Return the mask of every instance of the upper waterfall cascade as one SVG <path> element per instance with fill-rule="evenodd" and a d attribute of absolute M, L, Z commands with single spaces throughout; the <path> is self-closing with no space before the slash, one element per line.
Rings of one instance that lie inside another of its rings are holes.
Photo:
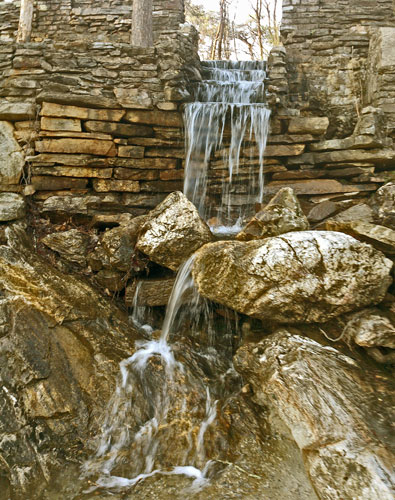
<path fill-rule="evenodd" d="M 202 65 L 205 80 L 194 84 L 192 90 L 195 101 L 186 105 L 184 115 L 186 142 L 186 162 L 184 188 L 184 193 L 197 207 L 202 217 L 207 220 L 214 231 L 219 232 L 223 230 L 227 232 L 237 231 L 245 219 L 253 214 L 255 202 L 262 202 L 264 177 L 263 172 L 264 154 L 268 132 L 270 112 L 264 102 L 264 83 L 266 76 L 266 63 L 259 61 L 232 62 L 228 61 L 204 61 Z"/>

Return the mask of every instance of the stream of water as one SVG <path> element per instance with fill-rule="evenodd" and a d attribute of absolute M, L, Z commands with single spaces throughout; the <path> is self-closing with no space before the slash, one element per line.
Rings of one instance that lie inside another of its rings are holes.
<path fill-rule="evenodd" d="M 219 398 L 226 396 L 226 378 L 234 376 L 232 364 L 232 342 L 237 330 L 237 318 L 226 310 L 222 311 L 223 332 L 218 332 L 218 317 L 209 301 L 199 296 L 194 284 L 191 272 L 193 261 L 193 255 L 180 267 L 168 304 L 160 336 L 155 337 L 147 309 L 139 306 L 138 297 L 140 287 L 138 283 L 133 307 L 132 322 L 148 339 L 137 343 L 134 354 L 120 363 L 120 373 L 116 390 L 109 404 L 95 454 L 83 466 L 82 477 L 89 480 L 92 485 L 85 493 L 100 489 L 115 491 L 131 488 L 140 481 L 157 474 L 181 474 L 192 478 L 191 490 L 203 488 L 209 479 L 212 462 L 207 452 L 207 432 L 214 425 L 219 411 Z M 235 63 L 210 61 L 203 64 L 208 79 L 197 84 L 194 90 L 196 101 L 186 105 L 185 114 L 186 140 L 186 167 L 184 192 L 198 208 L 202 217 L 209 221 L 217 233 L 238 231 L 242 222 L 253 213 L 254 203 L 261 200 L 263 187 L 263 158 L 268 128 L 269 112 L 263 103 L 265 64 L 258 62 Z M 211 162 L 216 156 L 227 171 L 227 177 L 221 184 L 216 205 L 210 200 L 208 189 Z M 187 365 L 175 357 L 174 340 L 186 331 L 191 342 L 197 344 Z M 256 141 L 257 159 L 241 160 L 242 147 Z M 242 206 L 236 199 L 240 194 L 240 186 L 244 188 Z M 193 375 L 192 364 L 200 375 L 199 379 Z M 221 354 L 216 348 L 220 334 Z"/>

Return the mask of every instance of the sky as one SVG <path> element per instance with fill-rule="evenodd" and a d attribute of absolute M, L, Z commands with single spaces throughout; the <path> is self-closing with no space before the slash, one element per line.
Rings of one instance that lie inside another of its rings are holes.
<path fill-rule="evenodd" d="M 236 23 L 242 23 L 248 18 L 251 8 L 249 0 L 232 0 L 229 9 L 230 18 L 232 21 L 236 13 L 236 17 L 235 19 Z M 203 5 L 206 10 L 219 11 L 219 0 L 192 0 L 192 3 L 198 5 Z M 281 13 L 281 0 L 280 0 L 278 8 L 279 14 Z"/>

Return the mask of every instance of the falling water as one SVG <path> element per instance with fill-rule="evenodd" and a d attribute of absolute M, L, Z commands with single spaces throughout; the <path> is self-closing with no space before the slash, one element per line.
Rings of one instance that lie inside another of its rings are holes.
<path fill-rule="evenodd" d="M 140 284 L 137 285 L 131 320 L 147 339 L 136 343 L 134 354 L 120 363 L 120 374 L 115 392 L 109 404 L 95 454 L 83 466 L 82 477 L 93 485 L 84 491 L 88 493 L 99 488 L 112 491 L 128 489 L 140 481 L 155 475 L 181 474 L 193 479 L 191 488 L 199 489 L 208 482 L 213 461 L 207 449 L 207 432 L 215 423 L 222 401 L 238 388 L 239 381 L 231 364 L 233 335 L 237 332 L 237 321 L 223 309 L 223 331 L 219 334 L 219 321 L 214 312 L 214 305 L 199 295 L 194 285 L 191 271 L 193 262 L 193 255 L 180 267 L 168 304 L 160 336 L 156 337 L 147 315 L 147 309 L 139 304 Z M 261 201 L 263 189 L 263 160 L 270 112 L 263 103 L 265 64 L 260 62 L 235 63 L 212 61 L 203 64 L 208 79 L 194 86 L 195 101 L 187 105 L 185 111 L 186 137 L 186 167 L 184 191 L 217 233 L 237 231 L 245 218 L 252 214 L 255 202 Z M 184 335 L 187 331 L 189 349 L 176 353 L 177 336 Z M 216 349 L 220 345 L 221 355 Z"/>
<path fill-rule="evenodd" d="M 235 62 L 223 61 L 205 61 L 203 66 L 207 79 L 194 85 L 193 91 L 195 100 L 185 106 L 184 116 L 186 135 L 186 160 L 184 192 L 193 203 L 197 206 L 202 217 L 208 221 L 214 232 L 238 232 L 244 221 L 253 214 L 255 202 L 262 202 L 264 180 L 263 167 L 270 112 L 264 103 L 265 62 L 255 61 Z"/>

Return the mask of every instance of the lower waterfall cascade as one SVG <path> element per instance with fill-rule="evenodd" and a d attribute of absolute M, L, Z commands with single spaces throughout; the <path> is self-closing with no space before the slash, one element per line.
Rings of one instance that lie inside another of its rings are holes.
<path fill-rule="evenodd" d="M 137 329 L 151 340 L 137 342 L 134 354 L 120 363 L 120 374 L 115 393 L 109 403 L 103 426 L 102 436 L 98 436 L 96 453 L 84 463 L 81 477 L 93 484 L 84 491 L 89 493 L 98 489 L 122 491 L 155 474 L 185 475 L 193 479 L 189 492 L 198 491 L 205 486 L 220 462 L 211 459 L 207 452 L 206 434 L 215 422 L 225 400 L 240 389 L 241 381 L 232 364 L 232 344 L 239 335 L 237 314 L 223 307 L 221 322 L 214 318 L 213 304 L 198 295 L 191 273 L 193 255 L 180 268 L 168 303 L 162 329 L 159 337 L 150 324 L 149 310 L 138 305 L 139 283 L 136 289 L 131 320 Z M 195 205 L 216 234 L 237 232 L 246 218 L 252 215 L 255 203 L 262 201 L 263 183 L 263 160 L 270 114 L 264 103 L 265 63 L 256 61 L 237 62 L 223 61 L 206 61 L 201 64 L 208 79 L 193 85 L 195 101 L 185 105 L 186 161 L 184 193 Z M 203 362 L 205 369 L 201 380 L 191 383 L 189 368 L 175 357 L 177 337 L 187 330 L 197 345 L 192 363 Z M 211 160 L 219 156 L 221 170 L 226 169 L 227 173 L 220 187 L 219 197 L 210 198 L 208 184 L 210 176 Z M 242 148 L 252 149 L 256 149 L 249 160 L 240 160 Z M 182 423 L 187 412 L 192 422 L 188 428 Z M 221 354 L 217 350 L 219 327 L 221 331 Z M 126 469 L 122 466 L 126 458 L 134 465 Z M 212 456 L 218 445 L 210 444 Z"/>

